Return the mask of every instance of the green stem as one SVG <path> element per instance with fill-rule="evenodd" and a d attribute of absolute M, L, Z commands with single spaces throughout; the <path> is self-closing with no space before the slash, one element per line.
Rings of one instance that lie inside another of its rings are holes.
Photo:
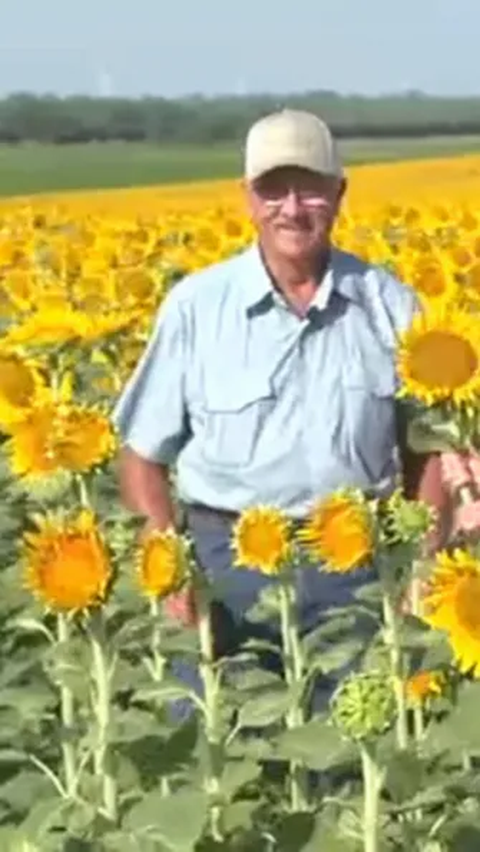
<path fill-rule="evenodd" d="M 76 480 L 78 489 L 78 494 L 80 506 L 84 509 L 89 509 L 91 505 L 87 484 L 83 475 L 80 474 L 76 476 Z"/>
<path fill-rule="evenodd" d="M 302 689 L 304 670 L 304 661 L 298 628 L 295 587 L 290 576 L 286 576 L 282 581 L 279 588 L 281 624 L 285 676 L 287 684 L 293 693 L 297 692 L 296 699 L 293 705 L 286 714 L 286 725 L 289 730 L 305 725 L 305 710 L 303 702 Z M 292 812 L 306 812 L 309 807 L 308 784 L 308 772 L 300 761 L 290 761 L 290 795 Z"/>
<path fill-rule="evenodd" d="M 200 664 L 199 668 L 204 690 L 204 700 L 205 732 L 207 747 L 207 771 L 205 781 L 205 788 L 212 801 L 210 826 L 213 839 L 218 842 L 223 842 L 224 834 L 222 823 L 223 815 L 220 803 L 221 793 L 221 778 L 223 770 L 224 757 L 220 723 L 218 698 L 219 684 L 214 664 L 214 646 L 209 601 L 203 588 L 196 588 L 196 599 L 198 618 L 198 632 L 200 648 Z"/>
<path fill-rule="evenodd" d="M 109 820 L 116 823 L 117 815 L 117 796 L 115 780 L 112 769 L 109 739 L 111 720 L 111 704 L 109 663 L 103 616 L 101 610 L 91 614 L 90 621 L 90 634 L 92 653 L 92 670 L 94 686 L 93 703 L 97 729 L 97 738 L 94 756 L 94 770 L 102 792 L 102 804 L 104 812 Z"/>
<path fill-rule="evenodd" d="M 408 746 L 408 726 L 407 705 L 405 691 L 405 678 L 398 617 L 389 594 L 384 591 L 383 598 L 383 606 L 385 637 L 385 642 L 389 651 L 391 670 L 393 678 L 397 709 L 396 732 L 398 749 L 405 750 Z"/>
<path fill-rule="evenodd" d="M 363 832 L 364 840 L 364 852 L 379 852 L 380 848 L 379 813 L 380 795 L 383 783 L 383 773 L 378 766 L 368 746 L 362 744 L 361 753 L 362 771 L 363 775 L 364 797 Z"/>
<path fill-rule="evenodd" d="M 64 787 L 68 798 L 73 799 L 76 794 L 77 777 L 76 756 L 76 751 L 72 740 L 75 718 L 74 696 L 70 687 L 61 682 L 60 689 L 60 710 L 63 733 L 62 746 L 64 781 Z M 69 639 L 69 633 L 67 617 L 64 613 L 58 613 L 57 618 L 57 635 L 59 644 L 66 647 Z"/>
<path fill-rule="evenodd" d="M 166 659 L 161 650 L 161 621 L 159 601 L 157 597 L 150 597 L 150 612 L 152 624 L 151 644 L 152 664 L 152 675 L 155 683 L 159 683 L 164 679 L 166 664 Z M 168 776 L 163 775 L 160 782 L 161 792 L 164 797 L 168 796 L 171 792 Z"/>
<path fill-rule="evenodd" d="M 425 723 L 423 707 L 421 702 L 415 702 L 413 709 L 413 719 L 415 739 L 418 746 L 424 738 L 425 730 Z"/>

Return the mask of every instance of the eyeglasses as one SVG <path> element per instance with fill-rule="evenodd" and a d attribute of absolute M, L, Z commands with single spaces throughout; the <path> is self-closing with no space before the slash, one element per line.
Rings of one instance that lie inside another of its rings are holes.
<path fill-rule="evenodd" d="M 331 201 L 324 195 L 310 191 L 294 190 L 293 192 L 299 204 L 304 207 L 312 209 L 317 209 L 323 207 L 331 206 Z M 282 206 L 292 192 L 289 187 L 282 192 L 275 192 L 275 194 L 259 193 L 265 206 L 269 208 L 277 208 Z"/>

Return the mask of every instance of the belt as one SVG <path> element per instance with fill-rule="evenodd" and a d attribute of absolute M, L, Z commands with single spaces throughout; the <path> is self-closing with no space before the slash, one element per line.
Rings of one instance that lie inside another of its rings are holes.
<path fill-rule="evenodd" d="M 180 506 L 184 524 L 189 516 L 214 520 L 226 523 L 233 524 L 240 518 L 240 512 L 211 507 L 202 504 L 192 503 L 181 503 Z M 292 527 L 295 529 L 301 527 L 305 519 L 297 518 L 292 519 Z"/>
<path fill-rule="evenodd" d="M 229 522 L 234 524 L 238 519 L 241 513 L 231 510 L 226 510 L 207 506 L 202 504 L 192 503 L 181 503 L 180 506 L 181 511 L 184 517 L 189 515 L 208 518 L 216 519 Z"/>

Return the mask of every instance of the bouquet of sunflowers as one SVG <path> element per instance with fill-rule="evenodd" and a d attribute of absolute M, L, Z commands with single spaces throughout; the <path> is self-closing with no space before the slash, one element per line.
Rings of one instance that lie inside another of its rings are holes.
<path fill-rule="evenodd" d="M 400 336 L 397 353 L 397 365 L 400 382 L 399 394 L 409 409 L 407 442 L 413 451 L 421 453 L 440 452 L 444 480 L 454 502 L 454 532 L 480 533 L 480 325 L 477 315 L 466 306 L 451 302 L 440 307 L 427 306 L 422 313 L 415 316 L 409 328 Z"/>

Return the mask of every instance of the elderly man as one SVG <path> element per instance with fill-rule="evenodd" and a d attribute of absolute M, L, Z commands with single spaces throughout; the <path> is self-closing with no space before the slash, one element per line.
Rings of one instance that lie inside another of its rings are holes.
<path fill-rule="evenodd" d="M 148 527 L 166 528 L 176 523 L 170 473 L 175 466 L 178 495 L 200 564 L 220 583 L 215 620 L 219 654 L 233 649 L 255 629 L 244 617 L 269 579 L 256 572 L 231 569 L 231 529 L 240 510 L 256 504 L 272 504 L 301 520 L 314 500 L 341 487 L 355 486 L 373 493 L 388 493 L 394 484 L 400 449 L 406 492 L 441 508 L 443 496 L 438 458 L 413 457 L 405 448 L 396 394 L 395 350 L 397 334 L 409 324 L 417 304 L 413 292 L 387 272 L 331 246 L 331 232 L 347 186 L 333 135 L 325 123 L 313 114 L 286 109 L 261 119 L 250 130 L 246 141 L 244 189 L 259 241 L 238 255 L 190 275 L 174 287 L 160 307 L 151 339 L 117 406 L 115 418 L 125 445 L 121 452 L 121 484 L 126 505 L 145 517 Z M 305 631 L 316 625 L 326 607 L 347 604 L 358 578 L 321 573 L 313 567 L 299 572 L 301 619 Z M 187 592 L 175 600 L 176 613 L 187 619 L 193 613 Z"/>

